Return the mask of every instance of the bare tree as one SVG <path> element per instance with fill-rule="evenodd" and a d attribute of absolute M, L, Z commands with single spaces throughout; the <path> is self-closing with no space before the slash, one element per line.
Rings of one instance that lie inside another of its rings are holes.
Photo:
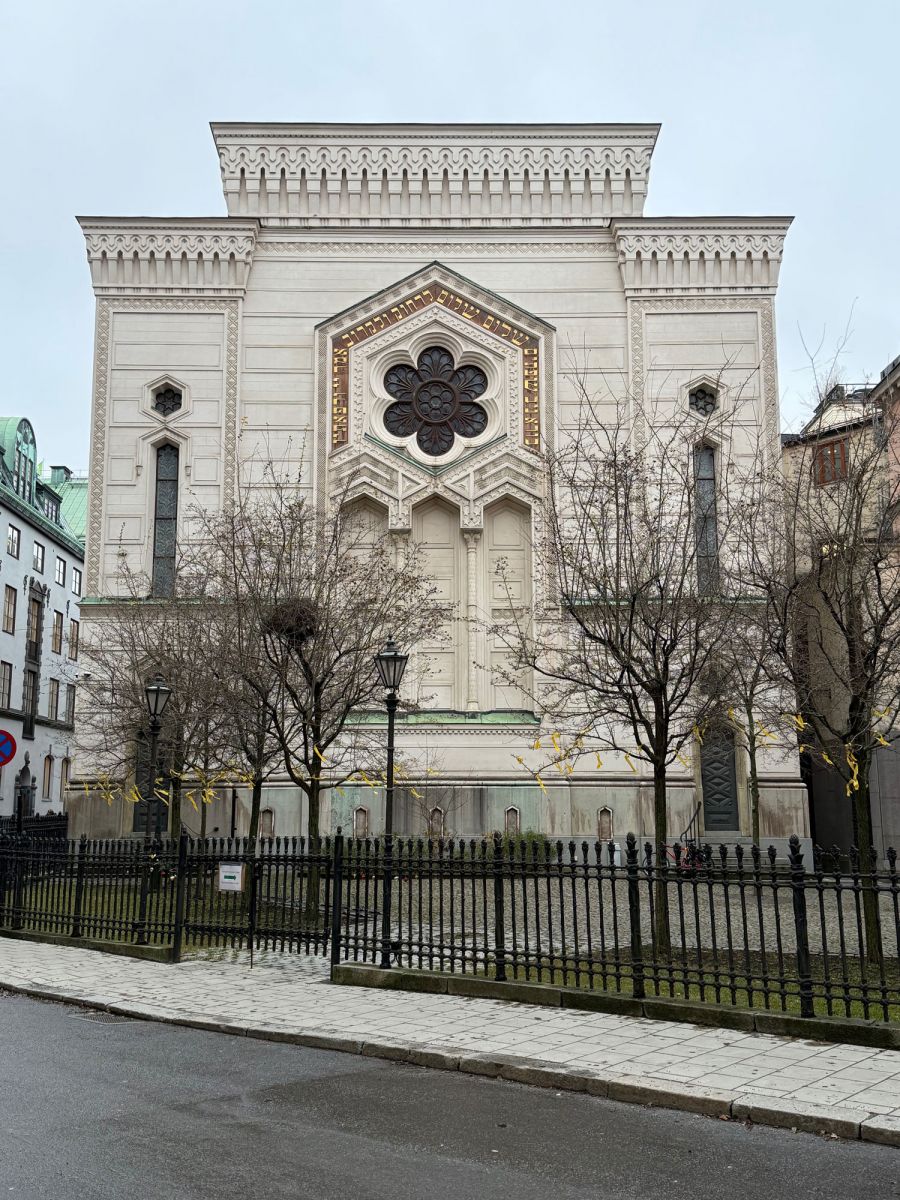
<path fill-rule="evenodd" d="M 139 782 L 140 799 L 147 803 L 153 794 L 159 802 L 169 804 L 168 828 L 173 837 L 180 833 L 183 784 L 210 757 L 210 740 L 215 738 L 216 717 L 215 706 L 216 623 L 214 607 L 183 593 L 178 582 L 170 598 L 149 599 L 150 581 L 143 573 L 132 571 L 123 558 L 117 577 L 117 596 L 106 601 L 96 614 L 84 646 L 79 717 L 79 738 L 84 758 L 91 761 L 91 771 L 83 772 L 122 782 L 133 775 Z M 156 779 L 141 779 L 141 734 L 148 724 L 144 687 L 148 676 L 160 673 L 173 692 L 165 712 L 160 739 L 160 762 Z"/>
<path fill-rule="evenodd" d="M 308 836 L 319 837 L 322 792 L 343 782 L 373 756 L 371 726 L 353 719 L 363 711 L 382 707 L 382 697 L 372 658 L 391 634 L 405 648 L 435 635 L 446 616 L 424 571 L 416 547 L 384 540 L 374 544 L 348 505 L 337 504 L 328 512 L 316 511 L 300 488 L 282 478 L 270 463 L 264 488 L 242 492 L 235 502 L 218 513 L 197 513 L 202 569 L 211 572 L 207 592 L 231 609 L 232 663 L 236 663 L 241 687 L 254 695 L 268 739 L 276 743 L 286 775 L 302 790 L 308 805 Z"/>
<path fill-rule="evenodd" d="M 667 771 L 704 722 L 716 699 L 707 676 L 722 669 L 718 654 L 740 598 L 721 562 L 732 550 L 742 504 L 752 489 L 752 469 L 742 481 L 739 466 L 731 471 L 726 482 L 713 451 L 732 437 L 734 420 L 717 409 L 686 427 L 649 405 L 641 407 L 641 430 L 636 436 L 634 414 L 627 402 L 616 405 L 614 418 L 589 395 L 582 378 L 575 377 L 581 404 L 577 427 L 560 449 L 546 456 L 549 481 L 543 566 L 545 591 L 557 604 L 494 629 L 511 651 L 510 677 L 519 682 L 533 674 L 538 705 L 586 746 L 617 751 L 649 764 L 653 772 L 654 834 L 657 855 L 664 856 L 667 838 Z M 657 898 L 657 936 L 668 941 L 667 907 L 662 893 Z"/>
<path fill-rule="evenodd" d="M 756 564 L 759 582 L 766 590 L 773 647 L 791 680 L 797 699 L 796 723 L 806 747 L 841 778 L 852 812 L 854 842 L 867 855 L 873 840 L 869 780 L 873 754 L 897 728 L 900 705 L 900 570 L 898 566 L 897 517 L 900 486 L 891 453 L 900 432 L 897 410 L 886 411 L 862 389 L 838 424 L 817 421 L 788 445 L 781 494 L 787 518 L 787 533 L 779 559 Z M 870 959 L 880 956 L 877 899 L 868 888 L 864 893 L 866 931 Z M 846 396 L 830 394 L 830 402 L 843 404 Z"/>

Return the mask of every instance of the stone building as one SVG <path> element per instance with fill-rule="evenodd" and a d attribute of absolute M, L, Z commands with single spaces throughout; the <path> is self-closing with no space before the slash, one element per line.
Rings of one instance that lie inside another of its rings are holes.
<path fill-rule="evenodd" d="M 0 727 L 16 741 L 16 755 L 0 771 L 0 816 L 14 815 L 15 780 L 26 765 L 35 783 L 33 815 L 62 811 L 73 757 L 73 734 L 84 554 L 82 544 L 63 514 L 66 482 L 71 475 L 67 467 L 51 467 L 48 479 L 39 475 L 36 433 L 27 417 L 0 418 L 0 532 L 5 539 L 0 577 L 3 605 L 0 629 Z"/>
<path fill-rule="evenodd" d="M 162 496 L 181 537 L 189 504 L 216 506 L 238 486 L 259 486 L 267 458 L 292 469 L 319 504 L 346 488 L 378 530 L 425 543 L 430 571 L 458 613 L 451 647 L 430 655 L 429 707 L 399 724 L 400 758 L 431 763 L 425 812 L 416 810 L 409 788 L 400 796 L 401 826 L 470 834 L 498 828 L 609 836 L 652 828 L 652 782 L 614 756 L 541 789 L 527 771 L 540 769 L 540 720 L 520 693 L 500 685 L 491 670 L 499 652 L 482 630 L 498 602 L 494 566 L 504 557 L 524 606 L 534 599 L 533 540 L 545 484 L 540 449 L 570 435 L 577 409 L 570 360 L 612 401 L 652 393 L 689 422 L 688 394 L 703 384 L 723 406 L 741 396 L 751 403 L 735 453 L 778 454 L 778 396 L 773 305 L 788 219 L 779 217 L 648 217 L 644 210 L 657 125 L 302 125 L 213 124 L 227 215 L 207 218 L 80 218 L 97 303 L 85 621 L 102 621 L 101 598 L 113 592 L 119 560 L 153 571 L 156 502 Z M 767 837 L 805 828 L 805 798 L 795 763 L 770 751 L 763 766 L 763 829 Z M 475 406 L 449 424 L 422 412 L 406 411 L 404 387 L 415 369 L 418 387 L 462 368 Z M 707 772 L 720 830 L 748 828 L 745 768 L 740 748 L 724 769 Z M 381 822 L 381 794 L 352 786 L 332 799 L 330 822 L 375 831 Z M 694 763 L 673 777 L 670 827 L 678 834 L 695 813 L 704 765 L 697 747 Z M 294 788 L 273 783 L 265 800 L 264 829 L 299 833 L 304 819 Z"/>

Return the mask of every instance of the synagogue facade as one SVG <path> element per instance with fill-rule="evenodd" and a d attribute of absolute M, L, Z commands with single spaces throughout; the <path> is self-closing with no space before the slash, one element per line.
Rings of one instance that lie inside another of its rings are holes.
<path fill-rule="evenodd" d="M 652 778 L 614 755 L 578 764 L 568 775 L 542 771 L 548 735 L 528 695 L 500 681 L 501 650 L 486 632 L 511 593 L 524 608 L 538 598 L 533 556 L 546 484 L 540 451 L 571 435 L 580 408 L 573 370 L 607 408 L 651 393 L 687 423 L 696 418 L 688 398 L 701 387 L 724 407 L 740 397 L 750 405 L 740 424 L 746 447 L 778 455 L 778 391 L 773 307 L 787 218 L 644 216 L 657 125 L 496 126 L 213 124 L 227 215 L 209 218 L 81 218 L 97 307 L 85 592 L 94 600 L 114 594 L 120 561 L 151 574 L 167 570 L 193 505 L 216 508 L 239 487 L 263 487 L 266 462 L 277 461 L 322 506 L 339 494 L 366 514 L 374 532 L 423 544 L 429 572 L 456 613 L 448 642 L 415 651 L 428 660 L 420 710 L 399 722 L 398 755 L 413 771 L 400 793 L 398 827 L 418 833 L 427 821 L 457 835 L 504 828 L 593 837 L 652 830 Z M 748 831 L 747 768 L 739 745 L 728 762 L 705 763 L 700 746 L 672 775 L 670 828 L 677 836 L 700 803 L 699 834 Z M 761 802 L 764 837 L 805 829 L 805 795 L 791 754 L 766 750 Z M 381 828 L 381 792 L 359 784 L 331 797 L 330 823 L 361 831 Z M 301 833 L 298 792 L 275 779 L 266 793 L 263 831 Z M 87 602 L 83 621 L 102 620 L 102 605 Z"/>

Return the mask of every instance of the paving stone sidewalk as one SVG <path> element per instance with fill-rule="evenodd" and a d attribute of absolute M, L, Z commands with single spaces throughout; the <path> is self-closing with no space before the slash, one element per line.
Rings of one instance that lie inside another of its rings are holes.
<path fill-rule="evenodd" d="M 0 986 L 154 1019 L 253 1036 L 328 1047 L 541 1085 L 809 1131 L 900 1145 L 900 1052 L 845 1044 L 831 1044 L 623 1016 L 546 1008 L 493 1000 L 332 986 L 324 960 L 304 955 L 257 954 L 252 970 L 245 952 L 228 952 L 169 965 L 82 950 L 0 938 Z"/>

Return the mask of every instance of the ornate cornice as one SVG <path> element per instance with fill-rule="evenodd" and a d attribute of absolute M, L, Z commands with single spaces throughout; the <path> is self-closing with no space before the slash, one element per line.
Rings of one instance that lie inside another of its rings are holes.
<path fill-rule="evenodd" d="M 257 243 L 255 257 L 277 256 L 316 257 L 387 257 L 400 256 L 444 258 L 452 256 L 518 257 L 561 256 L 607 259 L 618 257 L 614 241 L 582 240 L 551 241 L 525 240 L 517 237 L 501 240 L 456 241 L 448 239 L 440 241 L 405 240 L 379 240 L 333 241 L 311 238 L 301 240 L 292 240 L 264 237 Z"/>
<path fill-rule="evenodd" d="M 311 225 L 556 225 L 601 223 L 613 215 L 638 215 L 642 212 L 658 125 L 463 126 L 212 124 L 229 214 L 289 219 Z"/>
<path fill-rule="evenodd" d="M 687 292 L 701 294 L 775 294 L 785 237 L 792 218 L 769 218 L 663 218 L 632 220 L 618 219 L 612 223 L 624 288 L 628 297 L 677 294 Z"/>
<path fill-rule="evenodd" d="M 78 218 L 84 234 L 95 294 L 107 296 L 143 294 L 243 296 L 258 232 L 258 222 L 222 218 L 187 220 L 162 220 L 103 218 Z"/>

